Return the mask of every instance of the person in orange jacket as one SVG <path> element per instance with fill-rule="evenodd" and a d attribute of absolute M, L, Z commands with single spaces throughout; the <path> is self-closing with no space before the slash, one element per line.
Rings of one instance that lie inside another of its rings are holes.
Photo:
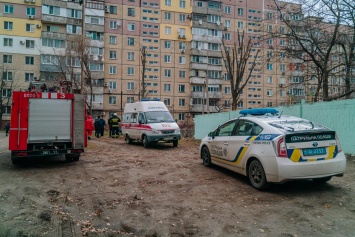
<path fill-rule="evenodd" d="M 91 136 L 94 129 L 93 120 L 92 116 L 89 114 L 87 115 L 86 124 L 86 128 L 88 139 L 89 140 L 92 138 L 89 136 Z"/>

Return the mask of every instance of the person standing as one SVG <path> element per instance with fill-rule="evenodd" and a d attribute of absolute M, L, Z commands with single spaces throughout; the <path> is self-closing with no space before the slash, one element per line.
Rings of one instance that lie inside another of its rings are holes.
<path fill-rule="evenodd" d="M 10 122 L 8 122 L 5 126 L 6 137 L 7 135 L 8 137 L 8 135 L 10 128 Z"/>
<path fill-rule="evenodd" d="M 120 119 L 117 115 L 115 112 L 109 120 L 109 125 L 111 125 L 112 131 L 111 137 L 114 138 L 118 138 L 119 136 L 119 124 L 121 120 Z"/>
<path fill-rule="evenodd" d="M 111 122 L 112 116 L 111 114 L 111 118 L 108 119 L 109 131 L 109 137 L 113 136 L 112 135 L 112 127 Z"/>
<path fill-rule="evenodd" d="M 101 133 L 101 127 L 100 116 L 96 116 L 98 117 L 96 118 L 94 124 L 95 131 L 95 135 L 98 139 L 100 137 Z"/>
<path fill-rule="evenodd" d="M 92 116 L 89 113 L 87 116 L 86 123 L 85 125 L 88 138 L 88 140 L 92 140 L 91 139 L 90 135 L 91 136 L 94 129 L 93 120 Z"/>
<path fill-rule="evenodd" d="M 101 115 L 99 122 L 100 122 L 101 128 L 101 134 L 100 132 L 101 136 L 104 136 L 104 132 L 106 124 L 106 122 L 104 118 L 103 119 L 103 115 Z"/>

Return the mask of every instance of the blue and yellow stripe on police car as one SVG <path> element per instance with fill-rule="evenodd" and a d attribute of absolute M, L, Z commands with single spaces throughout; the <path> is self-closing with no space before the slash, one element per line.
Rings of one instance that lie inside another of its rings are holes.
<path fill-rule="evenodd" d="M 333 145 L 335 146 L 329 146 L 328 149 L 328 154 L 326 157 L 316 158 L 303 159 L 301 155 L 301 149 L 299 148 L 291 149 L 287 149 L 287 153 L 290 160 L 294 162 L 310 162 L 324 160 L 333 159 L 338 153 L 338 151 L 337 146 Z"/>
<path fill-rule="evenodd" d="M 233 160 L 232 161 L 228 161 L 217 157 L 212 157 L 212 159 L 215 159 L 219 161 L 220 162 L 224 163 L 229 164 L 233 163 L 233 165 L 238 165 L 241 161 L 249 147 L 250 146 L 243 146 L 238 150 L 237 154 Z M 253 141 L 258 137 L 256 136 L 250 136 L 245 140 L 248 141 Z"/>

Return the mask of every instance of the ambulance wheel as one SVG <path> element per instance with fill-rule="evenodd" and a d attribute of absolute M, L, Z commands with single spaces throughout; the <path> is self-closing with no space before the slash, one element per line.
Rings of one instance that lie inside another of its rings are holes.
<path fill-rule="evenodd" d="M 149 147 L 149 143 L 147 138 L 148 137 L 144 135 L 142 140 L 144 147 L 144 148 L 148 148 Z"/>
<path fill-rule="evenodd" d="M 317 178 L 313 179 L 313 182 L 318 183 L 320 184 L 325 183 L 331 180 L 332 176 L 329 177 L 319 178 Z"/>
<path fill-rule="evenodd" d="M 212 165 L 211 160 L 211 158 L 209 150 L 207 146 L 204 146 L 202 149 L 201 156 L 202 162 L 203 160 L 203 165 L 207 166 L 205 167 L 210 167 Z"/>
<path fill-rule="evenodd" d="M 178 140 L 174 140 L 173 143 L 173 147 L 177 147 L 178 145 Z"/>
<path fill-rule="evenodd" d="M 259 160 L 255 159 L 250 163 L 250 164 L 248 168 L 248 176 L 251 184 L 254 188 L 259 190 L 263 190 L 267 189 L 270 185 L 267 181 L 265 173 L 262 165 Z"/>
<path fill-rule="evenodd" d="M 128 134 L 126 134 L 125 138 L 126 144 L 132 144 L 132 139 L 130 139 Z"/>

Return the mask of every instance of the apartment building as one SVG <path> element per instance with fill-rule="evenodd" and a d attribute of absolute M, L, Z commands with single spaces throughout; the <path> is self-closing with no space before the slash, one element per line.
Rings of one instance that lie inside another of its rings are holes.
<path fill-rule="evenodd" d="M 53 86 L 61 80 L 72 80 L 79 89 L 82 83 L 92 101 L 93 116 L 104 114 L 107 118 L 114 112 L 123 113 L 124 104 L 134 102 L 144 97 L 158 98 L 166 104 L 177 121 L 187 123 L 197 114 L 227 111 L 231 109 L 232 91 L 230 80 L 225 69 L 222 41 L 223 40 L 227 50 L 232 50 L 236 41 L 242 37 L 252 40 L 253 45 L 245 71 L 245 81 L 248 77 L 254 59 L 256 66 L 245 85 L 238 108 L 247 108 L 270 107 L 288 104 L 305 97 L 312 84 L 305 85 L 301 83 L 307 70 L 305 65 L 295 59 L 287 57 L 287 51 L 292 47 L 292 42 L 282 36 L 287 29 L 280 19 L 272 0 L 218 0 L 214 1 L 192 0 L 86 0 L 83 6 L 76 0 L 0 0 L 1 13 L 0 17 L 1 67 L 3 80 L 13 82 L 12 89 L 26 89 L 31 81 L 38 80 L 45 81 L 48 86 Z M 80 60 L 84 53 L 87 57 L 90 76 L 85 73 L 81 75 L 82 70 Z M 295 20 L 300 19 L 301 5 L 291 4 L 290 8 L 296 13 L 290 17 Z M 82 55 L 78 49 L 81 43 L 85 43 L 85 51 Z M 11 93 L 4 85 L 2 95 L 6 96 Z M 4 112 L 8 115 L 10 108 L 6 108 Z"/>

